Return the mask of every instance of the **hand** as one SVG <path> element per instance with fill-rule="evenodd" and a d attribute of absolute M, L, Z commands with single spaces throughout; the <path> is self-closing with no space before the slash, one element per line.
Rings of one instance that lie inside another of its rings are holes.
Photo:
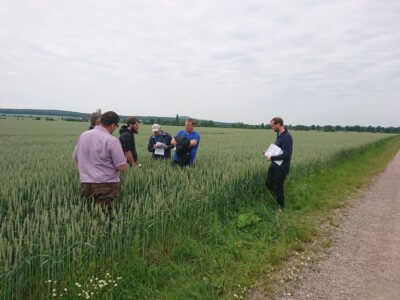
<path fill-rule="evenodd" d="M 193 147 L 197 145 L 197 140 L 193 139 L 190 141 L 190 146 Z"/>
<path fill-rule="evenodd" d="M 163 142 L 162 147 L 163 149 L 167 149 L 169 147 L 164 143 Z"/>
<path fill-rule="evenodd" d="M 266 156 L 267 160 L 270 161 L 271 161 L 271 156 Z"/>
<path fill-rule="evenodd" d="M 175 139 L 174 138 L 171 140 L 171 144 L 175 146 L 177 145 L 175 144 L 177 144 Z"/>

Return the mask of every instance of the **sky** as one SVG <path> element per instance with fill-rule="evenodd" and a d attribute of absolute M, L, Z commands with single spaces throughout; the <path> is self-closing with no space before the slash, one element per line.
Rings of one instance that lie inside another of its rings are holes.
<path fill-rule="evenodd" d="M 55 109 L 90 113 L 100 108 L 103 112 L 111 109 L 122 115 L 147 116 L 184 116 L 227 122 L 242 122 L 252 124 L 269 123 L 272 117 L 281 116 L 287 124 L 324 125 L 400 126 L 400 1 L 396 0 L 247 0 L 181 0 L 143 0 L 92 0 L 0 0 L 0 108 L 22 108 Z"/>

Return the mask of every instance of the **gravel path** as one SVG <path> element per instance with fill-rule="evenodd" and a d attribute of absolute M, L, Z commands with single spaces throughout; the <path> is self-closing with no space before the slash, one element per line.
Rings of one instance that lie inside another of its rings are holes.
<path fill-rule="evenodd" d="M 325 258 L 300 272 L 300 280 L 296 284 L 292 283 L 284 284 L 273 299 L 400 299 L 400 151 L 389 164 L 383 173 L 379 175 L 360 197 L 362 198 L 348 211 L 348 215 L 333 236 L 333 243 Z M 292 284 L 291 290 L 286 288 Z"/>

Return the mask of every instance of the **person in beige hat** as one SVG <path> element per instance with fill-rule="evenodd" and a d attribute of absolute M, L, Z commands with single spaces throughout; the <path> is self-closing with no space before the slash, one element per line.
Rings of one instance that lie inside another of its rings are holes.
<path fill-rule="evenodd" d="M 170 159 L 171 155 L 171 150 L 174 146 L 171 143 L 172 138 L 170 134 L 166 132 L 164 132 L 159 124 L 153 124 L 152 127 L 152 134 L 150 138 L 149 137 L 148 147 L 148 151 L 152 153 L 153 160 L 154 159 Z"/>

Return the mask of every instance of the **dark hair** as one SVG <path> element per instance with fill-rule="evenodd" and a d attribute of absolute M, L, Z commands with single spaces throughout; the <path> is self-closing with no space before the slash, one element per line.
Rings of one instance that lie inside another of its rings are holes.
<path fill-rule="evenodd" d="M 282 126 L 284 125 L 283 120 L 282 118 L 278 117 L 274 117 L 273 119 L 272 117 L 271 123 L 276 124 L 274 125 L 279 124 Z"/>
<path fill-rule="evenodd" d="M 103 113 L 100 121 L 102 125 L 109 126 L 114 124 L 118 124 L 118 123 L 120 119 L 117 113 L 116 113 L 112 111 L 108 111 L 104 113 Z"/>
<path fill-rule="evenodd" d="M 133 124 L 140 123 L 139 119 L 138 119 L 135 117 L 129 117 L 127 120 L 127 125 L 130 126 L 128 125 Z"/>
<path fill-rule="evenodd" d="M 186 122 L 188 122 L 195 126 L 196 124 L 196 119 L 192 118 L 188 118 L 187 120 L 186 118 Z"/>

